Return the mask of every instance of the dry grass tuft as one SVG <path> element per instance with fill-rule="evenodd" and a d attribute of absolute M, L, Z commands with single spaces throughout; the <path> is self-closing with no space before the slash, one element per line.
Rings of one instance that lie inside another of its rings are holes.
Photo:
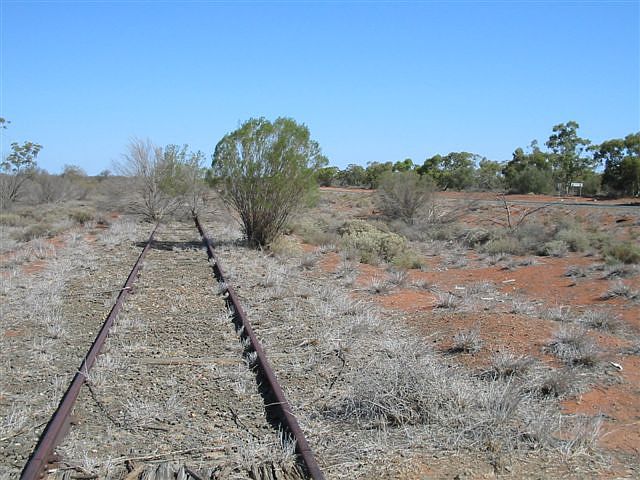
<path fill-rule="evenodd" d="M 453 338 L 453 344 L 449 351 L 451 353 L 471 353 L 469 354 L 477 353 L 481 348 L 483 344 L 480 334 L 479 327 L 458 332 Z"/>
<path fill-rule="evenodd" d="M 585 312 L 578 318 L 578 322 L 590 328 L 605 331 L 611 333 L 616 333 L 624 330 L 625 324 L 621 317 L 611 312 L 604 310 L 591 310 L 586 312 Z"/>
<path fill-rule="evenodd" d="M 530 370 L 534 363 L 534 359 L 532 357 L 525 355 L 517 355 L 511 352 L 501 352 L 494 355 L 492 359 L 491 368 L 486 372 L 484 376 L 489 376 L 495 379 L 508 379 L 514 377 L 524 377 Z"/>
<path fill-rule="evenodd" d="M 553 338 L 548 347 L 549 351 L 569 365 L 591 367 L 597 365 L 600 361 L 600 353 L 595 343 L 587 336 L 586 332 L 583 328 L 576 326 L 570 325 L 561 327 L 555 333 Z"/>

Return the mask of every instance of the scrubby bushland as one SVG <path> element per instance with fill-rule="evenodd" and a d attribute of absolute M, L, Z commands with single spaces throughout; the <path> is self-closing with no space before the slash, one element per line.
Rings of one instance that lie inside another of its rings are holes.
<path fill-rule="evenodd" d="M 413 223 L 420 210 L 431 200 L 435 187 L 433 182 L 429 176 L 425 175 L 422 176 L 414 171 L 400 171 L 396 172 L 388 172 L 382 175 L 378 189 L 378 204 L 382 211 L 390 218 L 399 218 L 408 223 Z"/>
<path fill-rule="evenodd" d="M 221 191 L 221 197 L 226 204 L 237 211 L 243 226 L 244 233 L 250 246 L 266 246 L 282 232 L 291 215 L 315 186 L 316 171 L 328 162 L 321 152 L 319 144 L 311 139 L 309 129 L 289 118 L 278 118 L 273 123 L 263 118 L 248 120 L 236 130 L 224 136 L 216 146 L 212 166 Z"/>

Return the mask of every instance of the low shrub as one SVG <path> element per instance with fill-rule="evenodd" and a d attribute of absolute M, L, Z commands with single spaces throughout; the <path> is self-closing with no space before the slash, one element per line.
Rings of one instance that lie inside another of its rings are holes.
<path fill-rule="evenodd" d="M 542 245 L 537 251 L 538 255 L 543 256 L 562 257 L 566 256 L 569 250 L 567 243 L 562 240 L 553 240 Z"/>
<path fill-rule="evenodd" d="M 584 251 L 588 249 L 590 245 L 589 238 L 585 232 L 581 230 L 576 228 L 568 229 L 560 230 L 556 235 L 556 240 L 562 241 L 566 243 L 570 251 L 575 252 L 580 252 Z"/>
<path fill-rule="evenodd" d="M 462 244 L 470 248 L 474 248 L 480 245 L 484 245 L 491 240 L 492 236 L 491 232 L 489 230 L 482 228 L 472 228 L 464 231 L 461 237 Z"/>
<path fill-rule="evenodd" d="M 0 225 L 11 226 L 24 226 L 29 222 L 26 218 L 14 213 L 0 213 Z"/>
<path fill-rule="evenodd" d="M 383 231 L 382 229 L 363 220 L 355 220 L 344 224 L 338 231 L 345 249 L 352 249 L 356 250 L 360 253 L 361 261 L 364 263 L 374 262 L 376 258 L 391 262 L 405 250 L 406 244 L 406 239 L 398 234 Z"/>
<path fill-rule="evenodd" d="M 90 210 L 81 209 L 71 211 L 68 215 L 71 220 L 80 225 L 84 225 L 91 222 L 95 219 L 95 212 Z"/>
<path fill-rule="evenodd" d="M 52 230 L 52 226 L 48 224 L 40 223 L 33 225 L 24 230 L 17 232 L 15 232 L 12 236 L 15 240 L 25 242 L 38 238 L 46 237 L 50 235 Z"/>
<path fill-rule="evenodd" d="M 291 224 L 290 231 L 301 237 L 304 242 L 313 245 L 318 245 L 335 244 L 337 240 L 337 236 L 334 229 L 333 231 L 324 221 L 322 223 L 307 221 Z"/>
<path fill-rule="evenodd" d="M 626 264 L 635 264 L 640 263 L 640 247 L 629 243 L 617 243 L 607 249 L 606 253 L 608 257 L 616 261 Z"/>
<path fill-rule="evenodd" d="M 398 255 L 394 257 L 391 263 L 395 266 L 399 268 L 406 269 L 422 269 L 425 265 L 424 261 L 419 255 L 414 252 L 410 250 L 405 250 Z"/>
<path fill-rule="evenodd" d="M 495 238 L 486 243 L 482 248 L 482 252 L 490 255 L 503 254 L 522 255 L 527 252 L 524 246 L 519 239 L 512 236 L 506 236 L 499 238 Z"/>
<path fill-rule="evenodd" d="M 300 246 L 295 240 L 290 237 L 285 235 L 279 236 L 269 244 L 268 248 L 271 252 L 277 256 L 286 258 L 299 256 L 302 252 L 302 248 Z"/>

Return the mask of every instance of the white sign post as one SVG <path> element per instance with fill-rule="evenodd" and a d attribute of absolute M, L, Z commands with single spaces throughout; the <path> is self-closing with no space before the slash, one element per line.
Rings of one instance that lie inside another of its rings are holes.
<path fill-rule="evenodd" d="M 581 196 L 581 192 L 583 185 L 583 183 L 581 182 L 573 182 L 570 184 L 571 188 L 578 188 L 579 190 L 579 196 Z"/>

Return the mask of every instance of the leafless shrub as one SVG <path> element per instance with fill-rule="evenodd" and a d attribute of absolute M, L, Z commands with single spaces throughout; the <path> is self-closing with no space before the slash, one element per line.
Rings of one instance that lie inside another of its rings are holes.
<path fill-rule="evenodd" d="M 135 211 L 143 215 L 147 220 L 156 221 L 176 211 L 188 202 L 193 212 L 197 211 L 197 206 L 200 196 L 198 189 L 201 184 L 202 164 L 203 156 L 201 152 L 187 153 L 187 147 L 179 147 L 175 145 L 170 145 L 163 149 L 154 145 L 148 140 L 132 139 L 128 146 L 128 150 L 121 161 L 116 163 L 115 167 L 118 173 L 134 180 L 135 201 L 132 205 Z"/>
<path fill-rule="evenodd" d="M 495 292 L 495 286 L 492 282 L 486 281 L 480 281 L 478 282 L 473 282 L 467 285 L 466 286 L 466 291 L 468 295 L 489 294 Z"/>
<path fill-rule="evenodd" d="M 554 334 L 554 336 L 548 347 L 550 351 L 566 363 L 570 365 L 576 365 L 590 367 L 594 366 L 599 363 L 599 350 L 593 341 L 587 336 L 586 332 L 583 328 L 575 326 L 562 326 Z"/>
<path fill-rule="evenodd" d="M 420 210 L 425 207 L 430 200 L 434 190 L 434 185 L 432 180 L 427 176 L 420 176 L 416 172 L 411 171 L 407 172 L 388 172 L 382 176 L 378 190 L 378 202 L 381 209 L 385 214 L 391 218 L 400 218 L 407 223 L 412 224 Z"/>
<path fill-rule="evenodd" d="M 531 315 L 535 315 L 539 309 L 535 303 L 525 299 L 517 298 L 513 298 L 511 307 L 510 312 L 514 314 Z"/>
<path fill-rule="evenodd" d="M 480 331 L 478 327 L 472 329 L 461 331 L 454 335 L 453 339 L 453 343 L 449 351 L 452 353 L 470 353 L 472 354 L 477 352 L 481 349 L 483 342 L 480 335 Z"/>
<path fill-rule="evenodd" d="M 460 308 L 463 303 L 461 298 L 448 292 L 439 292 L 435 295 L 437 296 L 436 301 L 435 308 L 450 309 L 454 310 Z"/>
<path fill-rule="evenodd" d="M 578 321 L 588 327 L 613 333 L 623 330 L 625 324 L 621 318 L 613 312 L 602 310 L 590 310 L 585 312 L 579 317 Z"/>
<path fill-rule="evenodd" d="M 554 321 L 561 322 L 568 322 L 572 321 L 571 307 L 566 305 L 557 305 L 559 306 L 550 307 L 544 310 L 542 314 L 542 318 Z"/>

